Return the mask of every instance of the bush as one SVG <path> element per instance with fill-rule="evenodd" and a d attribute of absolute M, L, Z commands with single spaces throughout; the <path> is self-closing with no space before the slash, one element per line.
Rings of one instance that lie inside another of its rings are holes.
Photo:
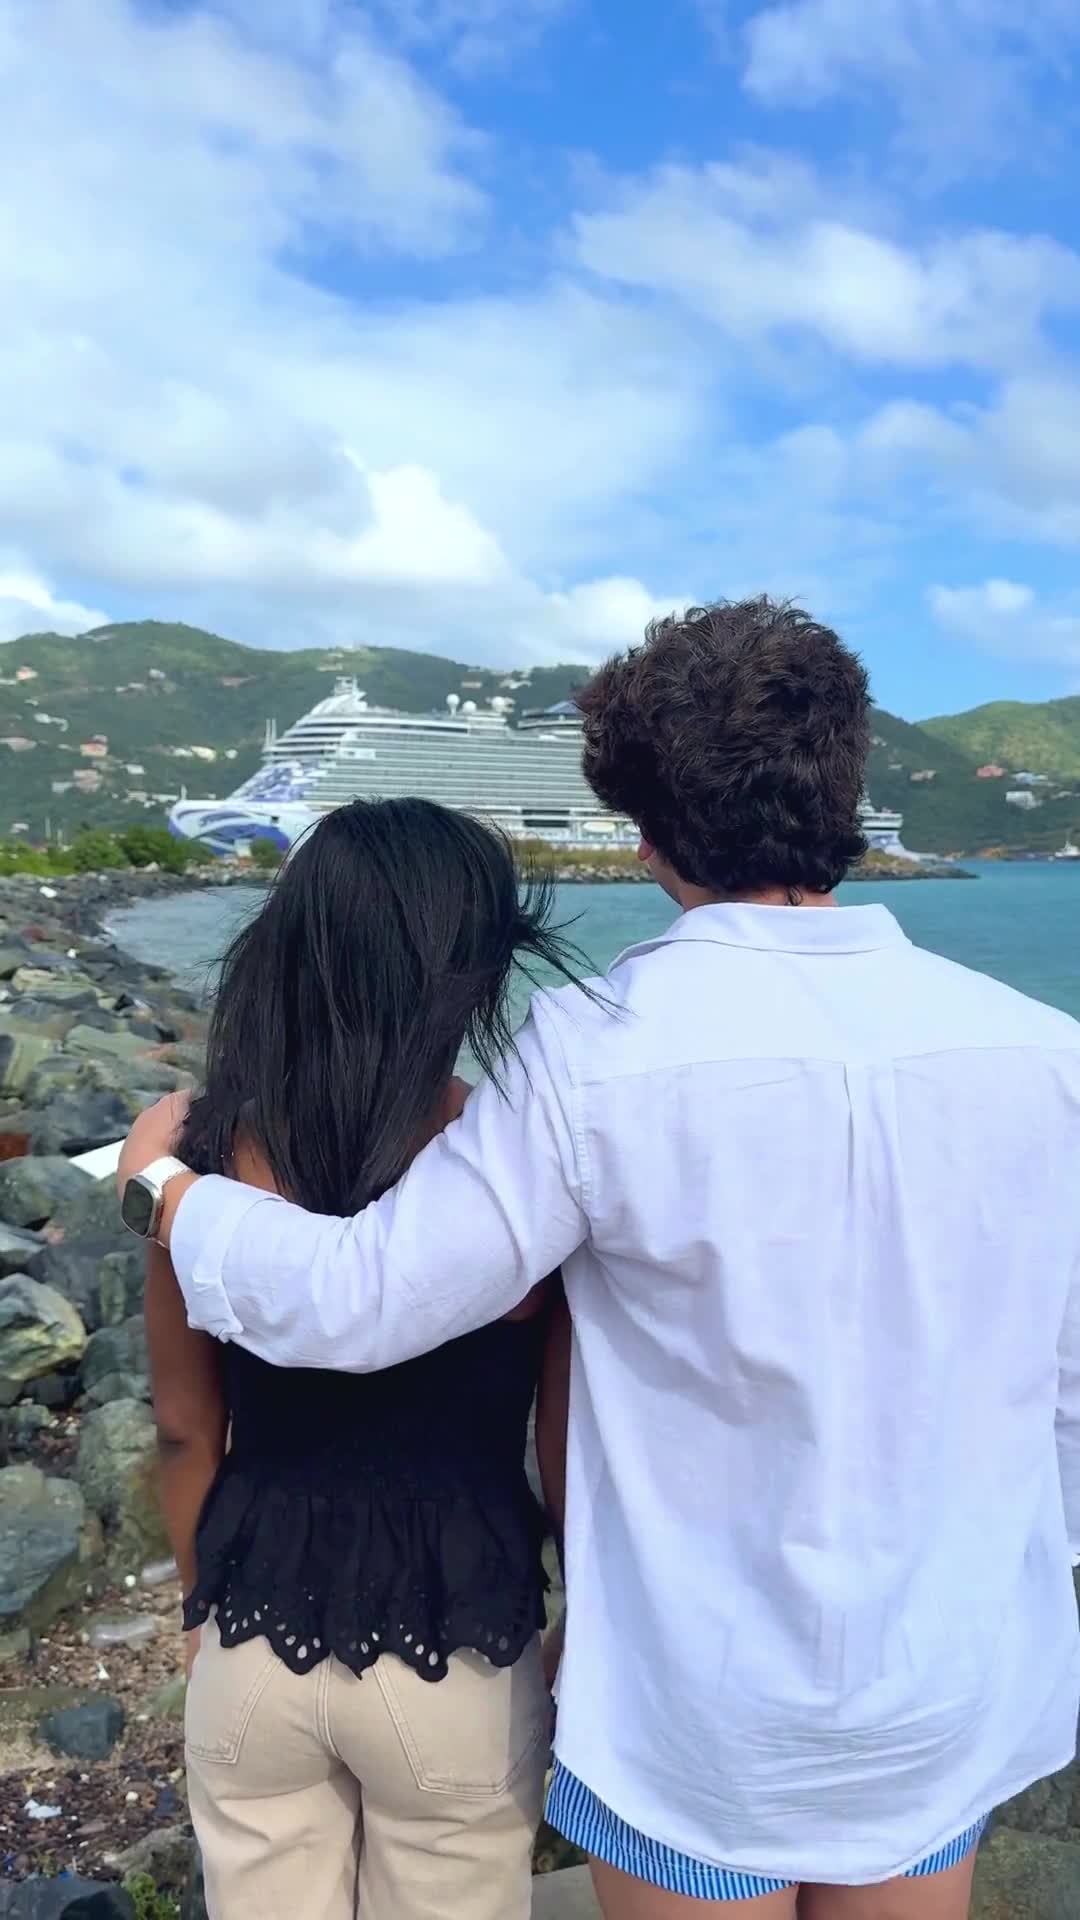
<path fill-rule="evenodd" d="M 252 865 L 259 870 L 266 872 L 275 870 L 283 863 L 283 853 L 276 843 L 268 839 L 254 839 L 250 845 L 250 857 Z"/>
<path fill-rule="evenodd" d="M 70 848 L 70 854 L 73 870 L 81 873 L 128 867 L 130 863 L 128 856 L 120 842 L 113 834 L 101 829 L 86 829 L 75 837 Z"/>
<path fill-rule="evenodd" d="M 169 872 L 180 873 L 197 858 L 200 851 L 193 842 L 177 838 L 165 828 L 151 826 L 140 822 L 130 826 L 117 836 L 119 844 L 131 865 L 137 868 L 155 865 Z"/>
<path fill-rule="evenodd" d="M 179 1920 L 180 1905 L 172 1895 L 158 1890 L 149 1874 L 139 1873 L 129 1877 L 123 1884 L 134 1905 L 137 1920 Z"/>

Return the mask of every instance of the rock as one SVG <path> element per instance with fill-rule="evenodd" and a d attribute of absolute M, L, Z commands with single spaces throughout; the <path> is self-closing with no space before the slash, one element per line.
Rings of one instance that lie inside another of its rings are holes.
<path fill-rule="evenodd" d="M 42 1375 L 81 1359 L 87 1344 L 85 1328 L 77 1311 L 60 1293 L 24 1275 L 18 1274 L 0 1280 L 0 1398 L 8 1385 L 18 1389 Z"/>
<path fill-rule="evenodd" d="M 85 1171 L 60 1156 L 39 1157 L 35 1156 L 0 1163 L 0 1219 L 17 1227 L 39 1227 L 48 1223 L 65 1203 L 70 1204 L 96 1184 Z"/>
<path fill-rule="evenodd" d="M 145 1378 L 150 1372 L 144 1319 L 140 1312 L 130 1316 L 120 1324 L 99 1329 L 88 1340 L 82 1364 L 81 1377 L 84 1391 L 88 1391 L 110 1375 L 125 1374 Z"/>
<path fill-rule="evenodd" d="M 66 1009 L 58 1004 L 24 995 L 18 1000 L 13 1021 L 25 1033 L 48 1041 L 54 1045 L 59 1045 L 74 1025 L 87 1016 Z"/>
<path fill-rule="evenodd" d="M 40 1631 L 81 1594 L 85 1584 L 85 1561 L 93 1549 L 86 1528 L 85 1503 L 80 1489 L 68 1479 L 48 1478 L 36 1466 L 24 1465 L 0 1470 L 0 1629 Z"/>
<path fill-rule="evenodd" d="M 30 1878 L 20 1882 L 0 1883 L 0 1920 L 136 1920 L 136 1909 L 129 1895 L 117 1883 L 88 1881 L 72 1874 L 50 1878 Z"/>
<path fill-rule="evenodd" d="M 99 1181 L 88 1178 L 85 1183 L 64 1196 L 57 1208 L 52 1225 L 62 1230 L 64 1243 L 94 1243 L 102 1250 L 130 1250 L 134 1242 L 122 1224 L 114 1181 L 110 1178 Z"/>
<path fill-rule="evenodd" d="M 9 1661 L 20 1659 L 30 1651 L 31 1643 L 31 1635 L 28 1628 L 18 1628 L 9 1633 L 0 1633 L 0 1666 Z"/>
<path fill-rule="evenodd" d="M 33 1153 L 43 1155 L 58 1154 L 77 1155 L 124 1138 L 134 1120 L 149 1102 L 134 1095 L 117 1092 L 98 1092 L 86 1094 L 74 1094 L 56 1099 L 39 1114 L 30 1136 L 30 1148 Z"/>
<path fill-rule="evenodd" d="M 133 1398 L 117 1400 L 91 1410 L 84 1418 L 75 1474 L 89 1506 L 102 1519 L 109 1558 L 127 1569 L 169 1549 L 158 1501 L 156 1432 L 148 1407 Z"/>
<path fill-rule="evenodd" d="M 53 1424 L 52 1417 L 46 1408 L 32 1403 L 24 1403 L 8 1408 L 0 1418 L 0 1428 L 4 1441 L 11 1450 L 23 1450 L 29 1447 L 34 1439 Z"/>
<path fill-rule="evenodd" d="M 983 1845 L 977 1862 L 971 1920 L 1075 1920 L 1080 1910 L 1080 1841 L 1066 1841 L 1043 1835 L 1035 1836 L 999 1827 Z"/>
<path fill-rule="evenodd" d="M 84 1406 L 92 1408 L 99 1407 L 121 1400 L 150 1401 L 152 1395 L 148 1375 L 123 1372 L 115 1372 L 96 1379 L 84 1396 Z"/>
<path fill-rule="evenodd" d="M 61 1920 L 137 1920 L 137 1911 L 132 1897 L 127 1890 L 112 1883 L 101 1883 L 91 1892 L 84 1892 L 61 1910 Z"/>
<path fill-rule="evenodd" d="M 587 1868 L 579 1867 L 570 1870 L 544 1873 L 534 1879 L 532 1909 L 533 1920 L 600 1920 L 600 1909 L 593 1892 L 591 1876 Z"/>
<path fill-rule="evenodd" d="M 10 981 L 16 972 L 33 957 L 33 949 L 26 943 L 14 943 L 6 941 L 0 946 L 0 981 Z"/>
<path fill-rule="evenodd" d="M 53 1709 L 44 1716 L 39 1727 L 39 1735 L 54 1753 L 87 1760 L 101 1760 L 107 1758 L 123 1732 L 126 1717 L 123 1708 L 118 1701 L 103 1696 L 78 1706 Z"/>
<path fill-rule="evenodd" d="M 116 1248 L 100 1236 L 84 1241 L 69 1241 L 66 1236 L 59 1244 L 48 1247 L 37 1264 L 35 1276 L 75 1305 L 89 1333 L 94 1334 L 104 1326 L 115 1326 L 128 1319 L 140 1308 L 143 1294 L 145 1254 L 143 1248 L 120 1227 L 113 1238 L 122 1233 L 124 1244 Z"/>
<path fill-rule="evenodd" d="M 66 1035 L 65 1051 L 75 1054 L 104 1054 L 127 1060 L 136 1058 L 158 1043 L 157 1033 L 150 1037 L 134 1034 L 124 1027 L 112 1023 L 108 1029 L 84 1023 L 73 1027 Z"/>
<path fill-rule="evenodd" d="M 1075 1762 L 1057 1775 L 1038 1783 L 1000 1809 L 997 1818 L 998 1825 L 1025 1832 L 1036 1832 L 1080 1841 L 1080 1762 Z"/>
<path fill-rule="evenodd" d="M 16 1273 L 27 1274 L 34 1278 L 40 1277 L 37 1271 L 45 1255 L 47 1243 L 41 1235 L 0 1222 L 0 1278 Z"/>
<path fill-rule="evenodd" d="M 188 1883 L 196 1855 L 196 1842 L 190 1831 L 178 1826 L 170 1826 L 146 1834 L 117 1857 L 114 1864 L 125 1881 L 137 1874 L 145 1874 L 163 1891 L 182 1893 Z"/>
<path fill-rule="evenodd" d="M 45 1034 L 15 1029 L 11 1022 L 4 1020 L 0 1026 L 0 1092 L 7 1094 L 20 1093 L 36 1067 L 53 1051 L 52 1040 Z"/>
<path fill-rule="evenodd" d="M 29 1390 L 31 1400 L 51 1412 L 64 1411 L 74 1402 L 79 1390 L 79 1376 L 76 1370 L 47 1374 L 34 1381 Z"/>
<path fill-rule="evenodd" d="M 208 1920 L 208 1911 L 206 1903 L 204 1877 L 201 1857 L 197 1849 L 187 1884 L 181 1901 L 180 1920 Z"/>

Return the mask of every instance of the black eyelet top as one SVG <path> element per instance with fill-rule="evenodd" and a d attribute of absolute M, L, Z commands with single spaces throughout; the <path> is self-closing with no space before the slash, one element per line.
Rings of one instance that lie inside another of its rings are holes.
<path fill-rule="evenodd" d="M 197 1533 L 197 1580 L 185 1606 L 185 1627 L 198 1627 L 214 1608 L 224 1647 L 263 1635 L 288 1668 L 302 1674 L 332 1654 L 358 1675 L 390 1651 L 433 1682 L 445 1676 L 451 1653 L 472 1648 L 502 1667 L 515 1663 L 544 1620 L 543 1521 L 525 1472 L 527 1428 L 539 1370 L 544 1317 L 520 1322 L 503 1322 L 379 1374 L 353 1375 L 273 1367 L 231 1344 L 226 1350 L 226 1387 L 231 1419 L 231 1445 L 204 1506 Z"/>

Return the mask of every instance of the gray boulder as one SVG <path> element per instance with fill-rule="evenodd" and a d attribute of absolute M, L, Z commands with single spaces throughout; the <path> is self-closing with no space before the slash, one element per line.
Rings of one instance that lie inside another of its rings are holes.
<path fill-rule="evenodd" d="M 102 1328 L 93 1334 L 88 1341 L 82 1364 L 81 1375 L 83 1390 L 87 1392 L 106 1377 L 121 1374 L 148 1377 L 149 1364 L 144 1317 L 140 1313 L 132 1315 L 119 1325 Z"/>
<path fill-rule="evenodd" d="M 104 1092 L 74 1093 L 57 1098 L 40 1112 L 30 1133 L 30 1150 L 40 1155 L 62 1154 L 77 1155 L 124 1138 L 134 1120 L 148 1102 L 133 1093 Z"/>
<path fill-rule="evenodd" d="M 20 1094 L 36 1068 L 53 1052 L 53 1044 L 49 1035 L 16 1027 L 9 1019 L 0 1021 L 0 1093 L 11 1095 Z"/>
<path fill-rule="evenodd" d="M 152 1036 L 136 1034 L 110 1017 L 108 1027 L 100 1027 L 87 1021 L 72 1027 L 65 1038 L 65 1051 L 74 1054 L 105 1055 L 125 1060 L 135 1059 L 159 1043 L 156 1031 Z"/>
<path fill-rule="evenodd" d="M 85 1171 L 60 1156 L 37 1157 L 33 1156 L 9 1161 L 0 1165 L 0 1219 L 17 1227 L 40 1227 L 48 1223 L 65 1203 L 69 1204 L 97 1184 Z"/>
<path fill-rule="evenodd" d="M 41 1277 L 37 1270 L 45 1255 L 48 1243 L 39 1234 L 11 1226 L 0 1220 L 0 1278 L 17 1273 L 28 1274 L 35 1278 Z"/>
<path fill-rule="evenodd" d="M 7 1633 L 26 1626 L 33 1632 L 41 1631 L 78 1596 L 85 1582 L 85 1565 L 92 1548 L 86 1525 L 85 1503 L 78 1487 L 69 1480 L 46 1477 L 37 1467 L 26 1465 L 0 1470 L 0 1629 Z"/>
<path fill-rule="evenodd" d="M 190 1878 L 196 1854 L 196 1843 L 191 1832 L 177 1825 L 149 1832 L 118 1856 L 115 1864 L 125 1880 L 137 1874 L 147 1874 L 160 1890 L 179 1894 L 183 1892 Z"/>
<path fill-rule="evenodd" d="M 126 1717 L 122 1705 L 116 1700 L 102 1696 L 78 1705 L 53 1709 L 44 1715 L 39 1726 L 39 1736 L 55 1754 L 90 1760 L 103 1760 L 109 1756 L 123 1732 Z"/>
<path fill-rule="evenodd" d="M 136 1920 L 136 1909 L 130 1895 L 116 1882 L 95 1882 L 71 1874 L 55 1878 L 35 1877 L 18 1882 L 0 1882 L 0 1920 Z"/>
<path fill-rule="evenodd" d="M 139 1309 L 142 1300 L 144 1252 L 131 1236 L 124 1232 L 124 1246 L 116 1247 L 99 1237 L 86 1241 L 64 1241 L 47 1249 L 36 1268 L 34 1275 L 76 1306 L 88 1331 L 92 1334 L 102 1327 L 119 1324 Z"/>
<path fill-rule="evenodd" d="M 83 1421 L 75 1474 L 89 1506 L 102 1521 L 109 1560 L 114 1566 L 129 1569 L 169 1550 L 159 1504 L 157 1447 L 154 1421 L 147 1407 L 135 1399 L 121 1399 L 90 1410 Z"/>
<path fill-rule="evenodd" d="M 125 1372 L 113 1372 L 97 1378 L 84 1394 L 83 1401 L 84 1408 L 100 1407 L 119 1400 L 132 1400 L 149 1402 L 151 1398 L 151 1387 L 148 1375 Z"/>
<path fill-rule="evenodd" d="M 0 1281 L 0 1402 L 36 1378 L 81 1359 L 87 1343 L 85 1329 L 76 1309 L 56 1291 L 24 1275 L 16 1274 Z"/>

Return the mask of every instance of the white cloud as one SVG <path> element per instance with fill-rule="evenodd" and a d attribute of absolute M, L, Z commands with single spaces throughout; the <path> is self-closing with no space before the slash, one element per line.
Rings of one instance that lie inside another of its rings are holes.
<path fill-rule="evenodd" d="M 106 622 L 107 616 L 100 611 L 71 600 L 56 596 L 46 583 L 32 573 L 16 568 L 0 568 L 0 641 L 7 641 L 29 631 L 52 631 L 71 634 L 81 633 Z"/>
<path fill-rule="evenodd" d="M 1080 257 L 1049 237 L 971 230 L 909 245 L 830 211 L 827 196 L 806 168 L 771 157 L 746 165 L 666 166 L 616 189 L 608 208 L 576 217 L 575 234 L 579 258 L 593 273 L 626 285 L 656 289 L 674 296 L 734 337 L 749 342 L 782 335 L 815 337 L 836 352 L 862 362 L 927 368 L 957 364 L 994 368 L 1015 364 L 1038 344 L 1041 319 L 1052 310 L 1080 310 Z"/>
<path fill-rule="evenodd" d="M 978 585 L 966 587 L 932 586 L 927 595 L 932 616 L 945 631 L 982 649 L 1014 658 L 1075 665 L 1080 662 L 1080 609 L 1065 603 L 1044 603 L 1031 586 L 1004 579 L 990 579 Z"/>
<path fill-rule="evenodd" d="M 555 279 L 507 296 L 420 298 L 366 296 L 370 263 L 468 245 L 488 208 L 468 169 L 484 148 L 453 111 L 349 14 L 312 0 L 302 43 L 285 30 L 300 17 L 285 6 L 145 15 L 129 0 L 105 0 L 91 13 L 75 0 L 0 0 L 0 162 L 5 180 L 0 232 L 6 351 L 0 363 L 0 521 L 13 549 L 51 579 L 90 579 L 103 595 L 145 595 L 147 610 L 200 604 L 211 624 L 274 643 L 346 633 L 506 660 L 509 631 L 538 658 L 588 636 L 588 620 L 567 616 L 577 590 L 610 573 L 611 518 L 660 482 L 696 427 L 709 368 L 669 321 Z M 320 285 L 316 268 L 325 241 L 348 292 Z"/>
<path fill-rule="evenodd" d="M 1080 19 L 1071 0 L 1029 0 L 1023 9 L 1006 0 L 835 0 L 787 0 L 758 10 L 746 27 L 743 40 L 743 78 L 748 91 L 766 105 L 812 107 L 840 96 L 887 97 L 896 105 L 904 144 L 917 148 L 939 173 L 999 169 L 1018 158 L 1022 165 L 1053 131 L 1043 111 L 1049 80 L 1067 72 L 1067 54 L 1080 32 Z"/>
<path fill-rule="evenodd" d="M 372 0 L 374 15 L 405 46 L 431 48 L 446 54 L 457 68 L 470 73 L 498 66 L 533 49 L 548 27 L 576 6 L 578 0 Z"/>

